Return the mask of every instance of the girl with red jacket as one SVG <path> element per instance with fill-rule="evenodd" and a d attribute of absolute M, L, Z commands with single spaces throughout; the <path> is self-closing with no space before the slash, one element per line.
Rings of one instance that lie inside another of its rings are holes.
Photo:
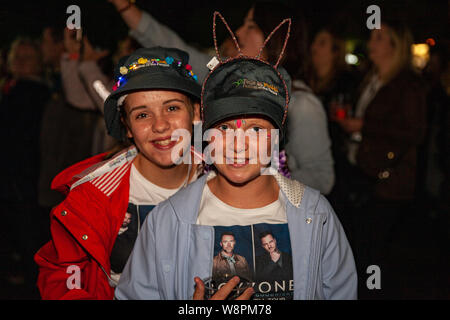
<path fill-rule="evenodd" d="M 194 121 L 199 120 L 199 101 L 201 89 L 196 76 L 188 63 L 189 55 L 178 49 L 156 47 L 139 49 L 129 56 L 122 58 L 116 68 L 117 82 L 111 95 L 106 99 L 104 109 L 106 125 L 109 134 L 120 141 L 132 141 L 132 146 L 110 157 L 105 153 L 76 164 L 65 170 L 54 179 L 51 187 L 66 194 L 66 199 L 51 211 L 51 240 L 36 253 L 35 260 L 39 267 L 38 286 L 43 299 L 113 299 L 114 290 L 146 215 L 158 204 L 198 177 L 201 169 L 197 164 L 178 163 L 172 155 L 180 156 L 190 154 L 190 141 L 171 138 L 175 130 L 182 129 L 192 133 Z"/>

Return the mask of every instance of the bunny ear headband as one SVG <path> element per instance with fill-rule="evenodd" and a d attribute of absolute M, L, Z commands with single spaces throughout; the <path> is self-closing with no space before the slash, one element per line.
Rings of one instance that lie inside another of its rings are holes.
<path fill-rule="evenodd" d="M 205 129 L 225 118 L 245 114 L 263 115 L 272 119 L 279 129 L 283 130 L 287 114 L 289 99 L 289 92 L 285 81 L 278 68 L 285 51 L 291 28 L 291 18 L 285 19 L 279 23 L 267 37 L 260 49 L 258 54 L 254 57 L 244 56 L 235 35 L 222 15 L 216 11 L 213 16 L 213 38 L 216 56 L 207 64 L 211 71 L 203 83 L 201 98 L 201 114 Z M 224 60 L 220 54 L 217 42 L 216 31 L 216 20 L 218 16 L 221 20 L 230 34 L 238 53 L 235 57 Z M 264 49 L 277 30 L 287 22 L 288 28 L 281 51 L 274 66 L 261 58 Z"/>

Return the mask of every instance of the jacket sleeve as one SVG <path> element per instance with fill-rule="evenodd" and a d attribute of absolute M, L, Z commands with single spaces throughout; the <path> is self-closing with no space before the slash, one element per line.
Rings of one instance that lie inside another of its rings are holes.
<path fill-rule="evenodd" d="M 103 74 L 99 67 L 95 61 L 83 61 L 79 63 L 78 72 L 80 77 L 84 83 L 86 91 L 91 98 L 98 110 L 104 113 L 104 102 L 111 92 L 112 84 L 113 81 Z"/>
<path fill-rule="evenodd" d="M 310 94 L 307 93 L 303 94 L 297 94 L 293 104 L 289 106 L 288 121 L 288 142 L 286 146 L 286 151 L 289 169 L 293 179 L 318 190 L 324 194 L 328 194 L 331 190 L 334 184 L 335 177 L 334 173 L 333 160 L 331 152 L 331 141 L 328 133 L 326 116 L 321 105 L 319 100 L 308 96 Z"/>
<path fill-rule="evenodd" d="M 326 219 L 323 226 L 322 233 L 322 247 L 320 268 L 319 273 L 321 280 L 317 284 L 317 296 L 322 297 L 327 300 L 352 300 L 357 299 L 357 275 L 356 268 L 352 251 L 345 234 L 342 226 L 332 208 L 326 199 L 322 195 L 317 209 L 325 213 Z"/>
<path fill-rule="evenodd" d="M 119 300 L 157 300 L 161 299 L 158 286 L 156 264 L 156 247 L 153 223 L 152 218 L 160 209 L 158 205 L 152 210 L 152 214 L 148 215 L 137 238 L 132 252 L 125 266 L 115 291 L 115 298 Z"/>
<path fill-rule="evenodd" d="M 145 47 L 160 46 L 177 48 L 186 51 L 189 55 L 190 66 L 191 64 L 193 66 L 193 70 L 198 76 L 200 84 L 205 79 L 209 71 L 209 70 L 206 66 L 212 57 L 189 45 L 177 34 L 172 30 L 160 23 L 153 17 L 148 12 L 142 11 L 142 15 L 137 28 L 133 30 L 130 30 L 130 35 L 138 41 L 142 45 Z"/>

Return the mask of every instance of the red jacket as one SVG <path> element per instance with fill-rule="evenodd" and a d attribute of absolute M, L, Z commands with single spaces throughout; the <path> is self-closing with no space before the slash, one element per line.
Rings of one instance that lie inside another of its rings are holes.
<path fill-rule="evenodd" d="M 107 161 L 103 161 L 106 154 L 101 154 L 83 161 L 70 167 L 59 174 L 52 182 L 52 188 L 67 193 L 66 199 L 52 210 L 50 217 L 50 225 L 52 240 L 45 244 L 35 255 L 35 260 L 39 267 L 38 286 L 42 299 L 112 299 L 114 295 L 114 288 L 109 285 L 110 265 L 110 255 L 128 206 L 129 194 L 129 176 L 132 161 L 138 152 L 133 147 L 125 150 Z M 81 288 L 68 289 L 67 281 L 73 279 L 73 268 L 68 266 L 78 266 L 80 271 Z"/>

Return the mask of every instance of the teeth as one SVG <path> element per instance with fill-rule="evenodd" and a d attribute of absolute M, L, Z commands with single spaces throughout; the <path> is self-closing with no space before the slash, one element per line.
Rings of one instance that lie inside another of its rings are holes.
<path fill-rule="evenodd" d="M 167 139 L 165 140 L 155 141 L 155 143 L 163 146 L 167 146 L 168 145 L 172 142 L 171 139 Z"/>
<path fill-rule="evenodd" d="M 227 162 L 236 163 L 243 163 L 247 160 L 245 158 L 243 159 L 233 159 L 227 158 Z"/>

